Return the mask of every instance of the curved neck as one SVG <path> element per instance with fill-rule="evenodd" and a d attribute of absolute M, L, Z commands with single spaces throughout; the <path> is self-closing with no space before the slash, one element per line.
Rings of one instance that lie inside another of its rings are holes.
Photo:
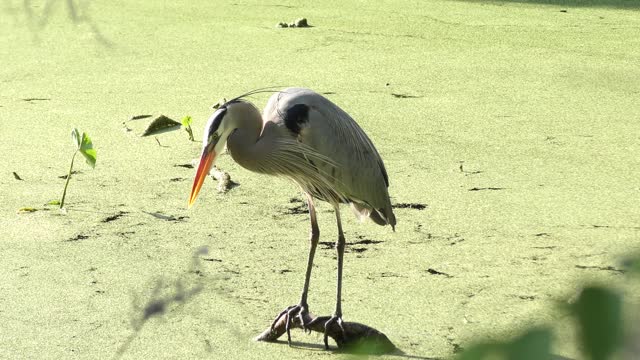
<path fill-rule="evenodd" d="M 269 155 L 269 144 L 272 143 L 273 135 L 272 123 L 267 123 L 263 130 L 262 118 L 251 116 L 247 116 L 238 121 L 236 128 L 229 136 L 227 140 L 227 147 L 233 159 L 243 167 L 253 172 L 268 173 L 261 164 L 264 164 L 263 159 Z"/>

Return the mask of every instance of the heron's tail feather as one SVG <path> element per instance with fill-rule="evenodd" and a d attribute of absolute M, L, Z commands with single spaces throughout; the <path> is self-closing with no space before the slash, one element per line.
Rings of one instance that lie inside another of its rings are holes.
<path fill-rule="evenodd" d="M 383 226 L 387 225 L 391 225 L 393 230 L 395 231 L 396 220 L 394 215 L 390 208 L 388 209 L 374 209 L 366 204 L 359 203 L 355 202 L 351 202 L 350 204 L 353 211 L 356 216 L 361 223 L 367 218 L 369 218 L 377 224 Z"/>

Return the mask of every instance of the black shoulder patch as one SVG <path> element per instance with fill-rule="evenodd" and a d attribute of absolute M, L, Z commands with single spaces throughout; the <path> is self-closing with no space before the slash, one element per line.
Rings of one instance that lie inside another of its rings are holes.
<path fill-rule="evenodd" d="M 301 125 L 308 121 L 309 109 L 308 105 L 302 104 L 296 104 L 287 109 L 286 113 L 284 117 L 284 121 L 287 128 L 295 134 L 299 134 L 301 129 Z"/>

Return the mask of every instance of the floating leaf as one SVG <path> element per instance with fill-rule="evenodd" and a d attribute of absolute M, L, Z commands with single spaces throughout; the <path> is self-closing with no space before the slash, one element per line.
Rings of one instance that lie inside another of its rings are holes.
<path fill-rule="evenodd" d="M 584 350 L 588 358 L 595 360 L 605 360 L 610 358 L 611 356 L 621 344 L 623 339 L 622 310 L 622 303 L 620 295 L 609 289 L 601 287 L 588 287 L 583 290 L 578 299 L 573 306 L 574 313 L 580 327 L 580 339 Z"/>
<path fill-rule="evenodd" d="M 72 140 L 73 140 L 76 147 L 78 150 L 81 146 L 81 139 L 80 134 L 77 128 L 73 128 L 72 131 L 71 136 L 72 134 Z"/>
<path fill-rule="evenodd" d="M 167 132 L 172 131 L 179 129 L 182 125 L 174 120 L 171 119 L 161 114 L 160 116 L 153 120 L 146 129 L 141 136 L 145 137 L 146 136 L 156 135 Z"/>
<path fill-rule="evenodd" d="M 86 160 L 87 164 L 89 164 L 93 169 L 95 166 L 97 155 L 96 151 L 93 147 L 92 141 L 86 133 L 82 133 L 82 142 L 80 146 L 79 150 Z"/>
<path fill-rule="evenodd" d="M 18 213 L 29 213 L 37 211 L 38 209 L 30 207 L 23 207 L 18 210 Z"/>
<path fill-rule="evenodd" d="M 60 205 L 60 201 L 58 200 L 50 200 L 50 201 L 45 204 L 47 205 Z"/>

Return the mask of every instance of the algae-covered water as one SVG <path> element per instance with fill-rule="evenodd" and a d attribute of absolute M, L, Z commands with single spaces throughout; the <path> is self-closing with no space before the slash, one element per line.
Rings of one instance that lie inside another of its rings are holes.
<path fill-rule="evenodd" d="M 79 2 L 70 13 L 69 1 L 3 1 L 0 25 L 0 187 L 0 358 L 193 358 L 292 359 L 341 355 L 322 349 L 322 336 L 293 331 L 294 347 L 252 341 L 284 307 L 297 303 L 305 272 L 309 224 L 297 187 L 285 180 L 251 174 L 223 155 L 217 163 L 240 185 L 221 195 L 209 178 L 195 206 L 187 211 L 187 200 L 195 170 L 188 167 L 199 154 L 201 143 L 189 141 L 182 130 L 148 138 L 139 138 L 149 119 L 126 121 L 136 115 L 192 116 L 197 139 L 215 102 L 264 86 L 305 86 L 321 92 L 352 115 L 371 137 L 386 163 L 398 225 L 395 233 L 370 222 L 360 225 L 345 207 L 342 218 L 347 240 L 343 298 L 344 320 L 366 323 L 384 332 L 403 351 L 388 358 L 446 358 L 479 337 L 511 335 L 527 325 L 554 324 L 557 355 L 581 358 L 569 318 L 556 307 L 586 282 L 602 282 L 624 290 L 636 304 L 640 289 L 622 274 L 620 258 L 639 249 L 640 231 L 640 13 L 634 2 L 506 1 L 415 1 L 225 2 L 199 1 Z M 335 298 L 335 254 L 329 243 L 337 237 L 331 206 L 319 204 L 321 242 L 314 267 L 309 302 L 312 313 L 331 314 Z M 74 126 L 90 135 L 99 156 L 94 170 L 77 158 L 66 201 L 66 214 L 45 203 L 60 197 L 74 148 L 69 136 Z M 306 17 L 310 28 L 277 28 L 276 24 Z M 258 94 L 251 99 L 262 108 L 269 94 Z M 39 211 L 18 214 L 26 206 Z"/>

